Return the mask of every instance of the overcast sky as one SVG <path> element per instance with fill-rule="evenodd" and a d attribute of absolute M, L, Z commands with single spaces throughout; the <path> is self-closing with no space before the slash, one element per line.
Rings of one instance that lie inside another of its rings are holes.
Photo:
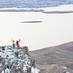
<path fill-rule="evenodd" d="M 42 48 L 56 45 L 61 44 L 67 42 L 73 41 L 73 16 L 72 12 L 71 14 L 47 14 L 36 12 L 0 12 L 0 45 L 11 44 L 11 40 L 13 39 L 18 40 L 16 39 L 21 39 L 21 40 L 20 44 L 26 46 L 24 45 L 28 45 L 31 51 L 32 50 L 38 49 Z M 24 22 L 26 21 L 43 21 L 40 23 L 22 23 L 20 22 Z"/>

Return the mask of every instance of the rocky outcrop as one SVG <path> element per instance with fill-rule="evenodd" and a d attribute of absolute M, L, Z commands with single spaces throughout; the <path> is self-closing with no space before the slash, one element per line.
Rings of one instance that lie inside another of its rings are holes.
<path fill-rule="evenodd" d="M 32 59 L 31 56 L 29 55 L 28 47 L 26 46 L 25 47 L 19 47 L 19 48 L 11 48 L 7 46 L 6 47 L 3 47 L 0 49 L 0 73 L 39 73 L 39 69 L 37 69 L 37 67 L 35 66 L 35 60 Z M 36 69 L 37 69 L 37 70 Z"/>

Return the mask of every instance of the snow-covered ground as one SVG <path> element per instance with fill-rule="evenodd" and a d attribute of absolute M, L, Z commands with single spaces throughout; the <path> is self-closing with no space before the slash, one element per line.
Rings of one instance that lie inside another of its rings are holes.
<path fill-rule="evenodd" d="M 43 8 L 40 8 L 46 12 L 49 11 L 47 12 L 52 11 L 52 12 L 55 11 L 73 11 L 73 4 L 69 5 L 63 5 L 55 7 L 51 7 Z"/>
<path fill-rule="evenodd" d="M 16 39 L 14 40 L 21 39 L 20 45 L 25 45 L 23 46 L 27 45 L 30 49 L 28 50 L 34 50 L 39 49 L 44 47 L 48 47 L 61 44 L 66 42 L 73 41 L 73 32 L 72 34 L 73 28 L 72 29 L 73 25 L 73 13 L 66 13 L 62 14 L 64 13 L 59 14 L 55 13 L 57 14 L 52 13 L 54 14 L 49 14 L 48 12 L 48 14 L 40 12 L 26 11 L 27 12 L 23 11 L 25 12 L 0 12 L 0 21 L 1 19 L 0 24 L 0 45 L 9 45 L 11 44 L 11 40 Z M 45 12 L 50 11 L 54 12 L 55 11 L 72 11 L 73 9 L 73 5 L 65 5 L 57 7 L 45 8 L 40 8 L 43 9 L 45 10 Z M 42 21 L 38 23 L 29 23 L 33 21 Z"/>

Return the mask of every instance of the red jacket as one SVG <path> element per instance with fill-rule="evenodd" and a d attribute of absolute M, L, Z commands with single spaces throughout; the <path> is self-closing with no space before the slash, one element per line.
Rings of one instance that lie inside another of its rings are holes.
<path fill-rule="evenodd" d="M 20 40 L 17 40 L 16 43 L 17 46 L 19 46 L 19 44 Z"/>

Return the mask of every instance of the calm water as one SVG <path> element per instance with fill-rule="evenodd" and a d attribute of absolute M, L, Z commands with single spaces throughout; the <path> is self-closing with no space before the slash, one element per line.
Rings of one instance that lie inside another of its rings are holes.
<path fill-rule="evenodd" d="M 73 4 L 73 0 L 0 0 L 0 8 L 10 8 L 14 7 L 19 8 L 39 8 L 37 7 L 41 8 L 39 7 L 44 7 L 57 6 L 65 4 Z"/>

